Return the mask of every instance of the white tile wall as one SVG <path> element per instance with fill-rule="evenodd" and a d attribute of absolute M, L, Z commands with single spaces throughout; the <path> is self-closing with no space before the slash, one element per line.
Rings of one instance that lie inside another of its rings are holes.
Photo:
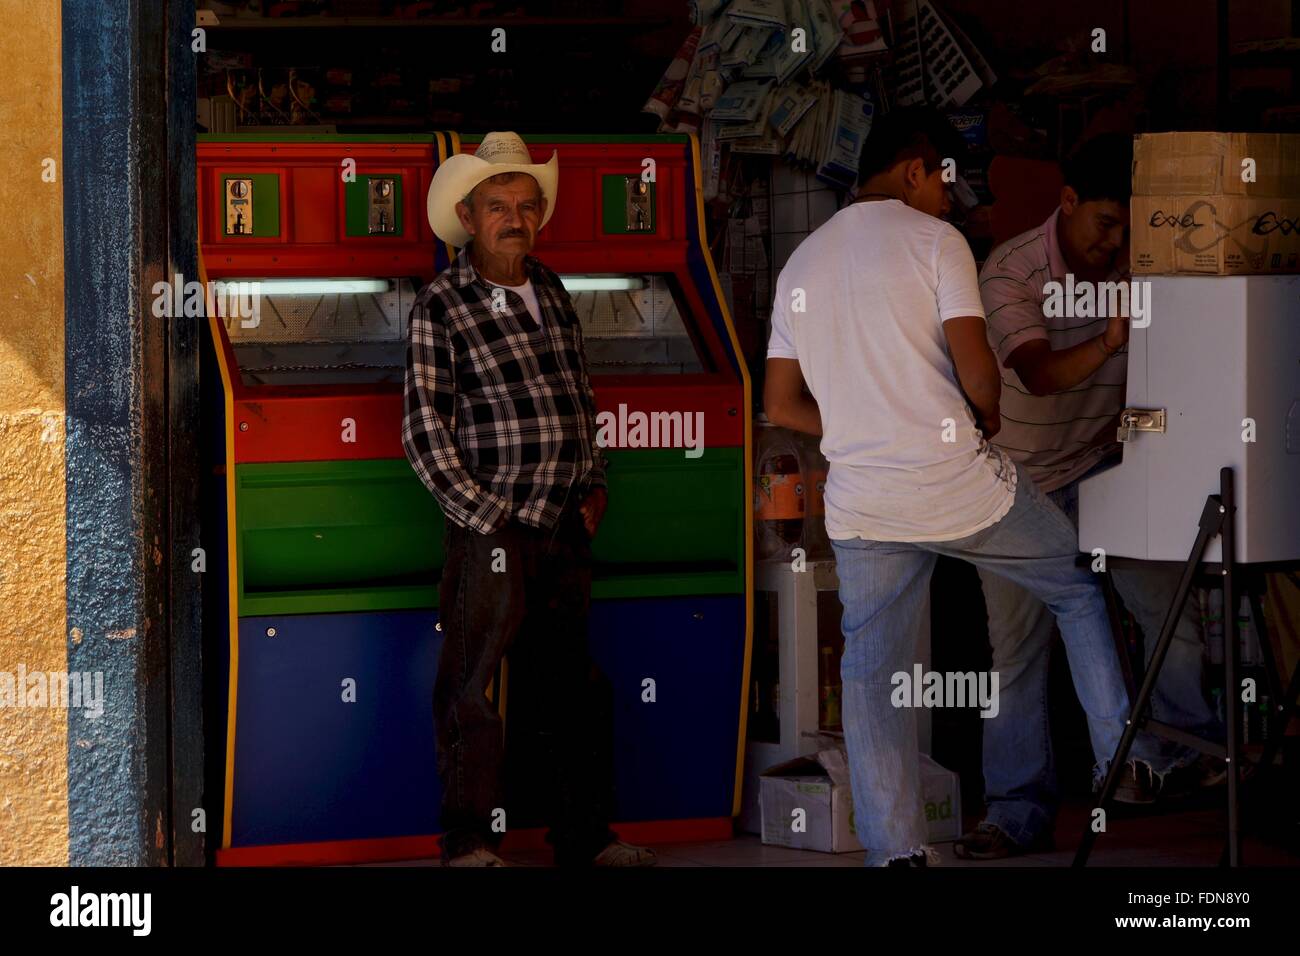
<path fill-rule="evenodd" d="M 784 265 L 789 255 L 802 239 L 828 220 L 839 208 L 840 198 L 838 193 L 818 181 L 812 173 L 792 167 L 781 160 L 775 160 L 772 177 L 773 203 L 772 231 L 774 260 L 772 264 L 774 279 Z"/>

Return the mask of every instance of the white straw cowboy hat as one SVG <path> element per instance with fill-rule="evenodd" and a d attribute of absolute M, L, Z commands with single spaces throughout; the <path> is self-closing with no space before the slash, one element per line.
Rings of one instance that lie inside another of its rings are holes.
<path fill-rule="evenodd" d="M 484 136 L 475 154 L 455 154 L 439 166 L 432 180 L 427 197 L 427 212 L 431 228 L 441 240 L 457 247 L 464 246 L 471 237 L 461 224 L 454 208 L 476 185 L 492 176 L 510 172 L 525 172 L 537 181 L 546 200 L 546 210 L 540 226 L 545 226 L 554 211 L 558 180 L 558 152 L 554 151 L 549 161 L 544 164 L 534 164 L 523 140 L 514 132 L 490 132 Z"/>

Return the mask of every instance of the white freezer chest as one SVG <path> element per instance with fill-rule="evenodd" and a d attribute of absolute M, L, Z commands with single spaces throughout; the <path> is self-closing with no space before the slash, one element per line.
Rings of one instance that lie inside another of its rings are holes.
<path fill-rule="evenodd" d="M 1165 432 L 1137 431 L 1125 445 L 1121 463 L 1081 483 L 1079 501 L 1079 542 L 1081 551 L 1157 561 L 1185 561 L 1193 545 L 1206 496 L 1218 493 L 1220 468 L 1230 466 L 1235 475 L 1237 562 L 1256 563 L 1300 559 L 1300 276 L 1151 276 L 1150 281 L 1151 322 L 1147 328 L 1133 328 L 1130 334 L 1126 407 L 1165 411 Z M 1213 538 L 1203 560 L 1217 562 L 1221 556 L 1219 538 Z M 1254 421 L 1254 442 L 1243 441 L 1247 418 Z"/>

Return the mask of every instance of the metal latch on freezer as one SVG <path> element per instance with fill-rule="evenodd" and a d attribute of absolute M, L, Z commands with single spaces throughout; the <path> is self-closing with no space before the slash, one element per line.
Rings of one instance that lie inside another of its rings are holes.
<path fill-rule="evenodd" d="M 1136 432 L 1151 432 L 1164 433 L 1166 429 L 1166 413 L 1164 409 L 1152 409 L 1126 408 L 1120 414 L 1120 422 L 1117 432 L 1117 441 L 1122 442 L 1130 442 Z"/>

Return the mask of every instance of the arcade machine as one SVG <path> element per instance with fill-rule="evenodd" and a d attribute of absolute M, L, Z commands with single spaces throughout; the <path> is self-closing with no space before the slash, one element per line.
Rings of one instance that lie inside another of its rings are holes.
<path fill-rule="evenodd" d="M 208 316 L 211 352 L 218 375 L 204 375 L 208 430 L 217 437 L 225 505 L 213 525 L 225 524 L 224 540 L 205 532 L 209 549 L 225 544 L 224 559 L 209 563 L 227 595 L 215 650 L 228 648 L 226 699 L 221 863 L 308 862 L 355 857 L 344 841 L 430 833 L 427 811 L 401 795 L 438 791 L 432 762 L 409 757 L 433 742 L 427 704 L 418 698 L 437 665 L 436 572 L 440 562 L 441 516 L 406 463 L 399 435 L 408 317 L 416 290 L 449 261 L 425 221 L 423 198 L 448 141 L 443 137 L 338 137 L 247 134 L 199 137 L 198 160 L 200 250 L 207 281 L 259 281 L 260 316 Z"/>
<path fill-rule="evenodd" d="M 413 297 L 458 251 L 435 240 L 423 210 L 435 164 L 478 143 L 478 137 L 337 137 L 243 134 L 199 137 L 200 249 L 208 280 L 261 281 L 260 317 L 209 316 L 210 366 L 206 387 L 223 490 L 212 510 L 226 552 L 208 564 L 221 590 L 225 756 L 221 865 L 342 862 L 432 856 L 436 851 L 439 800 L 431 701 L 439 649 L 436 605 L 443 525 L 441 512 L 406 460 L 400 439 L 407 323 Z M 633 137 L 532 136 L 534 158 L 560 151 L 559 203 L 533 252 L 564 278 L 581 320 L 609 466 L 609 507 L 594 545 L 591 652 L 614 685 L 615 815 L 622 836 L 644 842 L 728 838 L 738 806 L 751 623 L 749 381 L 704 240 L 698 143 L 685 135 Z M 542 831 L 515 830 L 505 846 L 541 845 Z M 508 720 L 508 661 L 494 692 Z"/>

